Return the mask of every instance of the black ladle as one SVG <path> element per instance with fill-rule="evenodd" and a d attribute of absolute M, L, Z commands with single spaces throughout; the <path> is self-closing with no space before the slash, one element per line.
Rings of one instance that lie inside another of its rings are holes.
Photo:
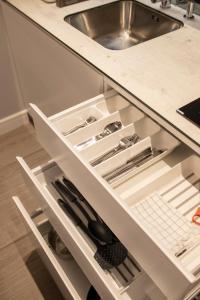
<path fill-rule="evenodd" d="M 94 257 L 101 267 L 106 270 L 112 269 L 113 267 L 117 267 L 127 258 L 128 254 L 128 253 L 127 249 L 123 246 L 119 240 L 114 242 L 110 244 L 101 245 L 96 239 L 95 240 L 87 227 L 73 209 L 67 202 L 62 199 L 58 199 L 58 203 L 66 213 L 68 213 L 76 224 L 78 226 L 82 229 L 85 234 L 89 236 L 96 246 L 97 250 L 94 256 Z"/>
<path fill-rule="evenodd" d="M 65 185 L 74 196 L 78 202 L 79 201 L 80 201 L 84 203 L 89 209 L 95 217 L 95 218 L 101 222 L 102 222 L 102 219 L 100 217 L 93 208 L 84 197 L 72 182 L 68 179 L 64 177 L 63 178 L 63 182 Z"/>
<path fill-rule="evenodd" d="M 106 225 L 106 224 L 102 222 L 99 216 L 95 213 L 96 220 L 92 220 L 89 214 L 88 213 L 79 202 L 79 200 L 83 201 L 88 207 L 90 209 L 91 209 L 90 205 L 78 191 L 78 196 L 77 194 L 77 190 L 73 184 L 68 180 L 63 181 L 65 184 L 64 186 L 60 180 L 56 180 L 53 184 L 53 185 L 59 194 L 65 199 L 66 196 L 69 201 L 70 201 L 76 205 L 87 220 L 88 222 L 88 229 L 93 238 L 103 243 L 112 243 L 115 237 L 112 232 Z M 94 215 L 93 208 L 92 210 L 92 211 Z M 79 196 L 81 195 L 81 199 Z"/>
<path fill-rule="evenodd" d="M 76 204 L 87 219 L 88 223 L 88 228 L 95 238 L 96 238 L 102 242 L 108 243 L 113 241 L 113 239 L 116 240 L 115 236 L 109 228 L 103 221 L 93 208 L 84 197 L 72 182 L 64 177 L 63 178 L 63 184 L 64 182 L 66 188 L 73 194 L 76 199 Z M 79 205 L 79 201 L 83 202 L 94 216 L 97 220 L 92 220 L 81 205 Z"/>

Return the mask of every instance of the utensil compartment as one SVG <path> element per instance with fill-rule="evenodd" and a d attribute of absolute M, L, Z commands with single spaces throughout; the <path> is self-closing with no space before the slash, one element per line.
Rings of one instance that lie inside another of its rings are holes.
<path fill-rule="evenodd" d="M 145 117 L 141 119 L 124 127 L 118 131 L 108 136 L 92 145 L 91 145 L 85 149 L 80 150 L 80 155 L 88 161 L 91 162 L 93 161 L 102 155 L 118 146 L 122 140 L 123 141 L 126 137 L 131 137 L 135 135 L 136 135 L 137 139 L 136 138 L 135 144 L 140 141 L 148 137 L 151 137 L 155 135 L 159 132 L 161 128 L 154 122 L 149 118 Z M 121 150 L 124 152 L 125 150 L 126 149 Z"/>
<path fill-rule="evenodd" d="M 157 287 L 153 283 L 130 254 L 124 263 L 117 268 L 113 268 L 109 272 L 102 269 L 94 258 L 96 247 L 89 237 L 86 235 L 62 209 L 57 202 L 59 196 L 56 191 L 52 188 L 52 181 L 62 178 L 64 174 L 56 164 L 52 162 L 42 167 L 38 167 L 32 170 L 30 170 L 22 158 L 17 158 L 29 178 L 32 178 L 32 184 L 37 191 L 37 194 L 40 193 L 43 200 L 43 205 L 45 214 L 67 247 L 90 281 L 101 295 L 105 299 L 132 299 L 133 295 L 137 295 L 137 299 L 148 300 L 147 291 L 150 288 L 152 292 L 152 300 L 156 299 L 159 300 L 165 298 Z M 15 197 L 15 201 L 18 207 L 22 205 L 17 202 Z"/>
<path fill-rule="evenodd" d="M 168 155 L 174 148 L 178 146 L 179 142 L 165 131 L 161 129 L 156 133 L 152 136 L 147 137 L 128 148 L 105 161 L 95 167 L 95 170 L 106 180 L 110 183 L 113 188 L 126 181 L 133 176 L 138 173 L 147 168 Z M 115 177 L 115 171 L 124 166 L 124 169 L 126 169 L 126 165 L 128 165 L 129 161 L 133 161 L 132 167 L 126 171 L 117 172 Z M 148 148 L 150 152 L 145 153 Z M 109 174 L 112 175 L 109 178 Z"/>
<path fill-rule="evenodd" d="M 127 193 L 123 195 L 123 199 L 133 216 L 137 219 L 141 226 L 161 249 L 165 253 L 172 259 L 176 258 L 179 265 L 184 267 L 186 273 L 191 274 L 199 278 L 200 262 L 196 251 L 200 249 L 200 227 L 192 222 L 192 218 L 200 204 L 200 175 L 199 158 L 193 155 L 172 167 L 164 169 L 163 173 L 152 181 L 146 177 L 146 182 L 145 186 L 133 186 L 134 191 L 131 195 Z"/>
<path fill-rule="evenodd" d="M 111 124 L 117 122 L 121 122 L 120 116 L 119 112 L 115 112 L 88 126 L 73 133 L 68 136 L 66 136 L 66 138 L 77 150 L 81 150 L 82 148 L 77 146 L 81 143 L 83 143 L 89 139 L 98 135 L 104 132 L 104 130 L 108 124 Z M 98 140 L 92 142 L 92 144 L 98 142 Z M 123 128 L 123 124 L 122 124 L 120 129 Z M 86 145 L 84 148 L 89 146 Z"/>
<path fill-rule="evenodd" d="M 59 115 L 49 118 L 62 134 L 67 131 L 64 127 L 71 124 L 71 128 L 67 127 L 68 130 L 74 127 L 71 119 L 79 115 L 86 120 L 90 115 L 90 110 L 98 108 L 101 113 L 102 118 L 93 123 L 86 126 L 68 135 L 63 134 L 67 140 L 72 146 L 74 150 L 79 152 L 81 157 L 87 160 L 91 165 L 94 160 L 111 150 L 119 147 L 120 143 L 124 143 L 124 139 L 136 136 L 135 142 L 130 142 L 129 146 L 123 145 L 124 149 L 112 155 L 94 167 L 95 171 L 99 174 L 114 187 L 146 168 L 150 165 L 161 159 L 168 154 L 179 145 L 179 142 L 149 118 L 118 94 L 104 100 L 101 96 L 85 102 L 77 107 L 71 109 Z M 136 156 L 142 154 L 148 147 L 152 153 L 147 154 L 140 156 L 140 163 L 136 167 L 130 168 L 126 171 L 126 164 Z M 111 130 L 107 133 L 107 126 L 118 122 L 122 123 L 120 128 Z M 119 167 L 125 165 L 125 171 L 115 174 Z M 110 172 L 112 176 L 107 176 Z M 66 118 L 66 122 L 62 121 Z M 160 154 L 156 152 L 160 150 Z M 86 115 L 87 110 L 88 114 Z"/>
<path fill-rule="evenodd" d="M 134 120 L 138 120 L 143 117 L 143 113 L 141 113 L 137 108 L 133 109 L 130 103 L 121 96 L 112 91 L 108 93 L 106 100 L 103 94 L 93 98 L 78 105 L 74 107 L 70 108 L 52 116 L 49 118 L 54 124 L 57 129 L 62 133 L 64 133 L 85 122 L 88 118 L 92 116 L 96 118 L 96 121 L 76 131 L 76 133 L 90 127 L 91 126 L 96 124 L 103 119 L 105 119 L 110 115 L 115 115 L 116 112 L 120 112 L 121 116 L 120 117 L 126 126 L 130 119 L 134 117 Z M 97 132 L 99 127 L 97 125 Z"/>

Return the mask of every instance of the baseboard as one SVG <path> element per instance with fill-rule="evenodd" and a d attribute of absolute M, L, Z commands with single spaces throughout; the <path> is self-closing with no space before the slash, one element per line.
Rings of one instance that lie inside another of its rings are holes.
<path fill-rule="evenodd" d="M 23 110 L 19 112 L 11 115 L 5 118 L 1 119 L 0 120 L 0 135 L 2 135 L 19 127 L 23 125 L 28 123 L 27 110 Z"/>

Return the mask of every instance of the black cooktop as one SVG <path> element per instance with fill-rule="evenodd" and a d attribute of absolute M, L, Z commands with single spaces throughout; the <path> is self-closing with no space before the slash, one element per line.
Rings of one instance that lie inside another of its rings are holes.
<path fill-rule="evenodd" d="M 200 98 L 199 98 L 195 100 L 178 109 L 177 112 L 192 122 L 199 127 L 200 127 Z"/>

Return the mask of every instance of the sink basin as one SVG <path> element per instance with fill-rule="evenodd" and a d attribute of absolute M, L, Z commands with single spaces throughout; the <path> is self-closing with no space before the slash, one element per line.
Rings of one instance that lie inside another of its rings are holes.
<path fill-rule="evenodd" d="M 170 32 L 178 29 L 183 26 L 183 23 L 138 2 L 125 0 L 114 2 L 101 6 L 82 11 L 65 17 L 65 21 L 98 43 L 107 48 L 113 50 L 122 50 Z"/>

